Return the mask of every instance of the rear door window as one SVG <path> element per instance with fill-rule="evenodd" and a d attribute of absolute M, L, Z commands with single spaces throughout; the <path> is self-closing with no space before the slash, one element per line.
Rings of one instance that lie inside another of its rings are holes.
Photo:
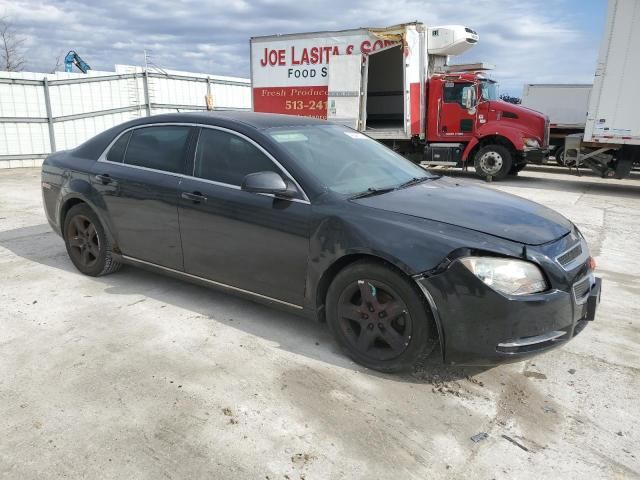
<path fill-rule="evenodd" d="M 236 135 L 216 129 L 202 128 L 200 133 L 196 150 L 196 159 L 194 169 L 194 176 L 200 178 L 237 186 L 241 185 L 247 174 L 265 171 L 271 171 L 281 174 L 279 169 L 263 152 L 250 142 Z"/>
<path fill-rule="evenodd" d="M 124 164 L 139 166 L 174 173 L 182 172 L 186 146 L 191 128 L 187 126 L 152 126 L 133 130 L 124 155 Z"/>

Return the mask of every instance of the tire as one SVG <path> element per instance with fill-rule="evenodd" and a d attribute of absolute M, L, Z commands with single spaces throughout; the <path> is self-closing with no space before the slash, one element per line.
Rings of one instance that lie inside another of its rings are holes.
<path fill-rule="evenodd" d="M 63 228 L 63 234 L 68 255 L 76 268 L 83 274 L 97 277 L 118 271 L 121 265 L 113 256 L 112 245 L 97 214 L 85 203 L 73 206 L 66 215 Z"/>
<path fill-rule="evenodd" d="M 566 166 L 564 154 L 565 153 L 565 149 L 563 145 L 560 146 L 559 146 L 554 150 L 554 154 L 555 160 L 558 165 L 563 167 Z"/>
<path fill-rule="evenodd" d="M 499 180 L 505 178 L 511 169 L 512 165 L 512 155 L 508 148 L 501 145 L 494 144 L 483 147 L 476 153 L 474 160 L 475 171 L 477 175 L 488 180 L 492 179 Z"/>
<path fill-rule="evenodd" d="M 527 163 L 522 163 L 513 165 L 512 166 L 509 172 L 509 175 L 516 176 L 517 176 L 520 171 L 521 171 L 526 167 Z"/>
<path fill-rule="evenodd" d="M 419 293 L 410 281 L 394 270 L 377 263 L 366 261 L 360 261 L 348 266 L 337 274 L 329 288 L 326 301 L 327 321 L 330 330 L 340 347 L 356 362 L 369 368 L 383 372 L 398 372 L 412 367 L 420 356 L 430 353 L 435 347 L 434 325 L 430 310 Z"/>
<path fill-rule="evenodd" d="M 619 179 L 623 179 L 629 176 L 633 168 L 635 162 L 640 161 L 640 147 L 624 146 L 617 152 L 615 163 L 614 161 L 615 178 Z"/>

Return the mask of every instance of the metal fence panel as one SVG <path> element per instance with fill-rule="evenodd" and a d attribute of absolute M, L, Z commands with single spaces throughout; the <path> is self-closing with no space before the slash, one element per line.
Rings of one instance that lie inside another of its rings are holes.
<path fill-rule="evenodd" d="M 250 81 L 243 78 L 212 76 L 187 72 L 156 70 L 145 72 L 142 67 L 122 65 L 117 65 L 115 72 L 91 72 L 87 74 L 59 72 L 48 74 L 28 72 L 0 72 L 0 168 L 37 165 L 51 151 L 73 148 L 89 138 L 115 125 L 137 117 L 152 114 L 207 110 L 207 95 L 211 95 L 214 109 L 238 109 L 249 110 L 251 106 L 251 94 Z"/>
<path fill-rule="evenodd" d="M 47 123 L 17 123 L 0 123 L 0 163 L 3 156 L 34 155 L 50 153 L 50 144 Z"/>

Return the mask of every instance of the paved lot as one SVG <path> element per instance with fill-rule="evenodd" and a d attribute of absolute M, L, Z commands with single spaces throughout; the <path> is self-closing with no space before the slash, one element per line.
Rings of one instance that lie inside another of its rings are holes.
<path fill-rule="evenodd" d="M 61 239 L 51 232 L 42 213 L 38 169 L 0 170 L 0 477 L 5 478 L 215 478 L 288 479 L 460 478 L 491 479 L 534 478 L 640 478 L 640 470 L 640 234 L 640 178 L 622 181 L 570 176 L 559 170 L 539 169 L 491 186 L 552 206 L 578 224 L 589 240 L 605 285 L 598 319 L 567 346 L 526 362 L 481 371 L 445 368 L 429 358 L 410 375 L 383 375 L 360 368 L 337 351 L 324 326 L 204 288 L 133 268 L 97 280 L 78 274 L 68 259 Z M 484 431 L 489 437 L 475 444 L 469 437 Z"/>

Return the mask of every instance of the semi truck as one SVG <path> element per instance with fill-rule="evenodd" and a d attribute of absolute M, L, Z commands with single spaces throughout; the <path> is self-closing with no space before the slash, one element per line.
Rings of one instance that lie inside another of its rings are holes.
<path fill-rule="evenodd" d="M 608 8 L 603 38 L 600 47 L 584 130 L 582 132 L 566 136 L 564 150 L 564 163 L 587 166 L 603 177 L 625 178 L 629 175 L 634 165 L 640 164 L 640 116 L 638 112 L 640 105 L 640 89 L 637 84 L 640 73 L 640 0 L 609 0 Z"/>
<path fill-rule="evenodd" d="M 560 166 L 567 166 L 564 155 L 565 137 L 572 134 L 584 133 L 589 105 L 589 100 L 592 84 L 526 84 L 523 89 L 522 106 L 544 113 L 550 118 L 550 154 Z"/>
<path fill-rule="evenodd" d="M 318 117 L 347 125 L 388 145 L 398 152 L 423 165 L 474 166 L 477 174 L 489 180 L 516 174 L 529 162 L 542 162 L 548 154 L 549 122 L 545 115 L 526 108 L 501 101 L 498 97 L 497 83 L 487 75 L 487 65 L 482 63 L 463 66 L 449 65 L 449 57 L 463 54 L 478 42 L 479 35 L 469 27 L 454 25 L 428 27 L 419 21 L 382 28 L 372 28 L 252 37 L 250 41 L 253 111 Z"/>

